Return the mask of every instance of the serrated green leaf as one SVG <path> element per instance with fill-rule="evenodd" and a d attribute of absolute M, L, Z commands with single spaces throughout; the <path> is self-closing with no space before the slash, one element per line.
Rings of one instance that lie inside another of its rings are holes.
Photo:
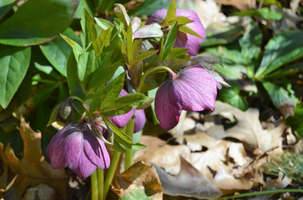
<path fill-rule="evenodd" d="M 240 95 L 240 89 L 237 83 L 236 82 L 232 82 L 230 83 L 231 87 L 229 88 L 225 88 L 223 87 L 220 91 L 218 99 L 231 105 L 240 109 L 244 111 L 249 107 L 247 100 Z"/>
<path fill-rule="evenodd" d="M 179 17 L 175 17 L 173 21 L 170 22 L 170 24 L 174 24 L 176 21 L 178 25 L 184 25 L 190 23 L 194 22 L 193 21 L 184 16 L 177 16 Z"/>
<path fill-rule="evenodd" d="M 124 72 L 121 74 L 111 82 L 107 85 L 103 93 L 100 101 L 101 101 L 100 111 L 101 111 L 106 107 L 113 103 L 118 97 L 123 87 L 124 82 L 125 72 Z"/>
<path fill-rule="evenodd" d="M 10 102 L 17 90 L 26 74 L 29 67 L 30 60 L 31 54 L 31 47 L 19 47 L 0 45 L 0 95 L 0 104 L 4 109 L 8 106 Z"/>
<path fill-rule="evenodd" d="M 91 46 L 89 46 L 89 49 L 88 49 L 80 56 L 78 64 L 78 75 L 81 82 L 82 80 L 82 84 L 85 89 L 87 89 L 89 81 L 90 81 L 91 75 L 95 70 L 95 52 Z"/>
<path fill-rule="evenodd" d="M 134 107 L 135 107 L 139 106 L 142 102 L 150 100 L 149 98 L 142 94 L 141 94 L 134 93 L 130 94 L 120 97 L 106 107 L 102 107 L 101 112 L 103 115 L 108 116 L 114 116 L 124 114 L 128 112 Z"/>
<path fill-rule="evenodd" d="M 123 145 L 126 149 L 131 149 L 132 145 L 134 145 L 135 144 L 130 137 L 123 132 L 114 125 L 110 120 L 103 116 L 102 119 L 112 130 L 114 134 L 114 140 L 116 140 L 119 144 Z"/>
<path fill-rule="evenodd" d="M 273 37 L 266 45 L 264 55 L 260 65 L 255 75 L 255 78 L 259 79 L 264 77 L 268 74 L 282 66 L 287 63 L 291 62 L 295 60 L 303 57 L 303 48 L 302 31 L 297 30 L 293 31 L 286 31 Z"/>
<path fill-rule="evenodd" d="M 58 37 L 42 45 L 40 45 L 40 47 L 43 53 L 47 59 L 54 67 L 57 70 L 63 75 L 66 77 L 66 67 L 68 58 L 72 49 L 69 44 L 66 43 L 62 37 Z M 74 32 L 71 28 L 67 28 L 65 32 L 63 34 L 77 42 L 77 43 L 81 42 L 79 38 Z"/>
<path fill-rule="evenodd" d="M 86 9 L 84 9 L 82 15 L 81 21 L 80 21 L 82 29 L 81 34 L 81 39 L 83 48 L 87 48 L 90 43 L 94 42 L 97 37 L 97 31 L 94 23 L 94 19 L 92 17 L 88 12 Z"/>
<path fill-rule="evenodd" d="M 91 92 L 95 91 L 102 85 L 110 81 L 118 67 L 110 66 L 109 65 L 111 61 L 112 55 L 113 52 L 111 51 L 101 54 L 101 55 L 95 63 L 95 67 L 96 69 L 90 76 L 88 84 L 88 91 L 92 91 Z"/>
<path fill-rule="evenodd" d="M 136 57 L 135 61 L 138 61 L 146 59 L 154 55 L 159 51 L 157 50 L 153 50 L 149 51 L 146 51 L 140 54 Z"/>
<path fill-rule="evenodd" d="M 173 48 L 169 53 L 166 58 L 168 61 L 168 59 L 181 58 L 181 59 L 185 57 L 183 56 L 186 56 L 186 54 L 188 50 L 189 49 L 179 48 Z"/>
<path fill-rule="evenodd" d="M 175 18 L 176 13 L 177 9 L 177 5 L 175 0 L 171 0 L 170 4 L 168 8 L 166 18 L 160 23 L 163 24 L 169 24 L 169 22 L 173 21 Z"/>
<path fill-rule="evenodd" d="M 134 14 L 138 16 L 139 15 L 145 15 L 149 16 L 153 14 L 156 11 L 163 8 L 168 9 L 169 5 L 170 5 L 170 1 L 168 0 L 146 0 L 141 4 L 139 5 L 133 9 L 128 11 L 129 15 L 133 15 Z"/>
<path fill-rule="evenodd" d="M 114 26 L 111 22 L 110 22 L 107 20 L 100 18 L 96 18 L 95 16 L 95 20 L 101 29 L 106 30 L 109 28 L 112 28 L 113 30 Z"/>
<path fill-rule="evenodd" d="M 82 48 L 78 43 L 71 39 L 66 36 L 62 35 L 60 36 L 72 47 L 75 58 L 78 63 L 79 59 L 79 58 L 81 54 L 86 50 Z"/>
<path fill-rule="evenodd" d="M 173 46 L 175 42 L 178 28 L 177 25 L 177 23 L 176 23 L 172 25 L 171 28 L 168 33 L 167 37 L 163 46 L 163 59 L 164 61 L 166 57 Z"/>
<path fill-rule="evenodd" d="M 100 85 L 97 91 L 94 95 L 92 101 L 91 101 L 89 109 L 91 113 L 97 110 L 99 110 L 99 109 L 101 106 L 103 98 L 102 97 L 103 94 L 105 89 L 105 85 L 101 85 L 101 87 Z"/>
<path fill-rule="evenodd" d="M 74 15 L 74 19 L 81 19 L 81 18 L 83 11 L 84 8 L 89 12 L 92 17 L 94 14 L 94 2 L 90 0 L 80 0 L 79 6 L 78 7 Z"/>
<path fill-rule="evenodd" d="M 202 37 L 197 33 L 187 26 L 185 25 L 181 25 L 183 26 L 179 26 L 178 30 L 184 33 L 185 33 L 195 36 L 199 38 L 204 39 L 203 37 Z"/>
<path fill-rule="evenodd" d="M 102 53 L 104 48 L 104 47 L 108 46 L 111 40 L 111 36 L 112 30 L 113 29 L 109 28 L 108 29 L 100 34 L 97 39 L 93 42 L 93 46 L 96 53 L 96 61 Z"/>
<path fill-rule="evenodd" d="M 24 3 L 17 11 L 14 15 L 0 25 L 0 43 L 9 45 L 22 46 L 27 46 L 31 45 L 40 44 L 48 41 L 55 37 L 61 32 L 66 29 L 71 21 L 75 11 L 79 3 L 79 0 L 32 0 Z"/>
<path fill-rule="evenodd" d="M 83 99 L 85 95 L 85 91 L 78 76 L 78 69 L 76 60 L 73 52 L 71 52 L 67 62 L 67 81 L 71 97 L 72 96 L 76 96 L 82 99 Z"/>

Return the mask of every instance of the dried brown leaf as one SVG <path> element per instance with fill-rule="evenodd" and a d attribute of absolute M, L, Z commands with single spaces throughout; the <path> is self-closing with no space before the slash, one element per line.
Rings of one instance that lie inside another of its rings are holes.
<path fill-rule="evenodd" d="M 39 184 L 45 184 L 49 186 L 59 193 L 62 197 L 67 198 L 67 182 L 70 177 L 66 174 L 64 169 L 53 169 L 50 164 L 46 162 L 41 149 L 41 132 L 34 132 L 30 127 L 25 121 L 23 117 L 20 118 L 21 121 L 19 130 L 22 138 L 24 142 L 24 157 L 20 160 L 16 157 L 12 148 L 8 144 L 5 149 L 5 154 L 11 169 L 16 175 L 16 179 L 11 183 L 12 185 L 5 193 L 5 199 L 21 199 L 21 197 L 25 192 L 27 188 L 35 186 Z"/>
<path fill-rule="evenodd" d="M 234 126 L 226 130 L 226 137 L 231 137 L 240 140 L 244 145 L 246 149 L 252 152 L 258 150 L 261 154 L 269 150 L 274 149 L 278 151 L 282 151 L 282 140 L 281 136 L 283 132 L 284 128 L 284 124 L 282 123 L 277 127 L 273 129 L 263 129 L 259 120 L 259 110 L 251 108 L 244 112 L 223 102 L 217 101 L 215 104 L 215 111 L 210 115 L 219 115 L 223 112 L 229 112 L 233 114 L 237 120 L 237 124 Z"/>
<path fill-rule="evenodd" d="M 145 164 L 142 162 L 137 162 L 129 168 L 119 176 L 119 184 L 120 188 L 114 188 L 113 191 L 121 198 L 122 198 L 128 195 L 136 189 L 138 189 L 144 191 L 145 195 L 155 200 L 159 200 L 162 199 L 163 194 L 163 190 L 157 173 L 154 167 L 153 166 L 149 166 Z"/>
<path fill-rule="evenodd" d="M 219 188 L 215 186 L 202 174 L 183 158 L 181 156 L 181 168 L 179 173 L 175 176 L 170 175 L 158 166 L 154 165 L 160 178 L 162 186 L 164 190 L 164 193 L 173 196 L 182 196 L 207 199 L 212 199 L 220 197 L 222 193 Z"/>

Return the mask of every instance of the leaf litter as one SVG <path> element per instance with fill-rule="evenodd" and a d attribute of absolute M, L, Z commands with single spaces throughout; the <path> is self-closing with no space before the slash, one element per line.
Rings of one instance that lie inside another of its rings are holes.
<path fill-rule="evenodd" d="M 141 142 L 147 146 L 147 148 L 138 150 L 134 157 L 134 162 L 141 161 L 147 164 L 153 164 L 157 171 L 163 188 L 163 193 L 172 196 L 177 196 L 191 197 L 199 199 L 214 199 L 223 195 L 232 194 L 236 192 L 254 189 L 262 187 L 265 190 L 284 188 L 290 184 L 291 180 L 289 177 L 282 176 L 275 179 L 268 177 L 265 180 L 264 171 L 264 164 L 269 163 L 271 158 L 282 153 L 283 134 L 285 133 L 285 125 L 283 120 L 278 120 L 274 122 L 260 122 L 259 117 L 259 110 L 251 108 L 244 112 L 223 102 L 217 101 L 215 106 L 216 110 L 204 116 L 204 123 L 197 122 L 192 131 L 185 130 L 187 134 L 182 135 L 178 129 L 171 132 L 179 132 L 173 136 L 179 143 L 172 145 L 168 142 L 152 136 L 142 136 Z M 294 137 L 291 131 L 287 135 L 288 139 Z M 221 122 L 230 122 L 229 127 Z M 284 140 L 287 142 L 293 143 L 293 139 Z M 181 124 L 187 120 L 181 118 Z M 219 130 L 219 135 L 213 132 Z M 266 196 L 268 200 L 271 196 Z"/>

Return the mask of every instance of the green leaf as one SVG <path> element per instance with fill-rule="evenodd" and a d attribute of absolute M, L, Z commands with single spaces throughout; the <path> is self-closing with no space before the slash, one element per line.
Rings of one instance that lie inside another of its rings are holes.
<path fill-rule="evenodd" d="M 175 42 L 178 28 L 176 23 L 172 25 L 170 30 L 169 31 L 163 47 L 163 59 L 164 61 L 166 57 L 173 46 Z"/>
<path fill-rule="evenodd" d="M 92 72 L 93 73 L 95 69 L 95 62 L 94 64 L 95 58 L 95 52 L 92 47 L 91 44 L 86 51 L 82 53 L 80 57 L 79 56 L 78 67 L 78 75 L 81 82 L 82 80 L 85 90 L 87 87 L 87 85 L 90 80 L 90 76 Z"/>
<path fill-rule="evenodd" d="M 103 53 L 95 63 L 95 67 L 96 69 L 90 76 L 88 86 L 88 91 L 90 91 L 92 92 L 97 90 L 101 85 L 106 83 L 110 81 L 118 67 L 110 66 L 109 65 L 111 61 L 112 55 L 113 52 L 111 51 L 109 52 Z"/>
<path fill-rule="evenodd" d="M 230 83 L 231 87 L 230 88 L 226 88 L 224 87 L 220 90 L 218 99 L 227 103 L 244 111 L 249 107 L 247 100 L 240 95 L 240 89 L 237 83 L 236 82 L 232 82 Z"/>
<path fill-rule="evenodd" d="M 142 94 L 140 94 L 134 93 L 130 94 L 120 97 L 110 104 L 101 108 L 101 113 L 106 116 L 114 116 L 124 114 L 128 112 L 134 107 L 136 107 L 140 105 L 141 103 L 150 99 L 146 97 L 146 96 Z"/>
<path fill-rule="evenodd" d="M 276 79 L 276 80 L 283 77 L 288 76 L 286 75 L 296 74 L 301 71 L 303 71 L 302 65 L 303 67 L 303 62 L 296 62 L 286 67 L 282 67 L 284 68 L 277 71 L 271 73 L 265 76 L 267 77 L 264 78 L 269 79 Z"/>
<path fill-rule="evenodd" d="M 4 109 L 8 106 L 11 100 L 16 92 L 27 72 L 29 66 L 31 54 L 31 47 L 16 47 L 10 46 L 0 45 L 0 95 L 0 104 Z"/>
<path fill-rule="evenodd" d="M 298 100 L 294 95 L 294 91 L 290 88 L 292 86 L 289 84 L 290 87 L 288 88 L 287 89 L 287 90 L 280 86 L 270 82 L 261 82 L 268 93 L 271 100 L 277 109 L 278 108 L 282 113 L 282 114 L 288 117 L 288 116 L 293 114 L 293 109 L 294 109 L 296 105 Z"/>
<path fill-rule="evenodd" d="M 169 22 L 173 21 L 175 18 L 176 13 L 177 9 L 177 5 L 175 0 L 171 0 L 170 4 L 168 8 L 166 18 L 160 23 L 163 24 L 170 24 Z"/>
<path fill-rule="evenodd" d="M 93 42 L 93 46 L 96 53 L 96 61 L 101 54 L 102 54 L 104 47 L 108 46 L 111 40 L 111 36 L 112 30 L 113 29 L 109 28 L 108 29 L 100 34 L 97 39 Z"/>
<path fill-rule="evenodd" d="M 72 49 L 64 40 L 62 37 L 58 37 L 42 45 L 40 45 L 40 47 L 43 53 L 47 59 L 54 67 L 57 70 L 63 75 L 66 77 L 66 67 L 68 58 Z M 74 32 L 71 28 L 67 28 L 65 32 L 63 34 L 72 39 L 78 42 L 81 42 L 79 38 Z"/>
<path fill-rule="evenodd" d="M 174 24 L 176 21 L 178 25 L 184 25 L 190 23 L 194 22 L 193 21 L 184 16 L 177 16 L 179 17 L 175 17 L 173 20 L 173 21 L 170 22 L 170 24 Z"/>
<path fill-rule="evenodd" d="M 63 35 L 60 36 L 72 47 L 75 58 L 78 63 L 79 59 L 79 58 L 81 54 L 86 50 L 82 48 L 78 43 L 71 39 Z"/>
<path fill-rule="evenodd" d="M 18 1 L 12 0 L 1 0 L 0 3 L 0 20 L 10 11 L 17 2 Z"/>
<path fill-rule="evenodd" d="M 254 75 L 255 70 L 255 66 L 259 66 L 259 62 L 258 58 L 260 57 L 261 46 L 262 42 L 262 34 L 260 29 L 256 23 L 256 22 L 251 20 L 246 32 L 243 37 L 239 39 L 239 43 L 241 47 L 241 54 L 243 55 L 247 69 L 248 77 L 252 79 Z"/>
<path fill-rule="evenodd" d="M 137 187 L 135 188 L 128 193 L 119 200 L 138 200 L 136 199 L 145 200 L 153 200 L 153 197 L 152 197 L 145 193 L 145 191 Z"/>
<path fill-rule="evenodd" d="M 294 111 L 294 116 L 287 118 L 286 123 L 287 125 L 291 126 L 292 130 L 292 131 L 296 131 L 302 138 L 303 136 L 303 122 L 302 124 L 303 118 L 303 103 L 302 103 L 298 105 Z"/>
<path fill-rule="evenodd" d="M 76 60 L 73 52 L 71 52 L 67 62 L 67 81 L 71 97 L 72 96 L 76 96 L 82 99 L 83 99 L 85 95 L 85 91 L 78 76 L 78 69 Z"/>
<path fill-rule="evenodd" d="M 168 59 L 181 58 L 181 59 L 185 57 L 183 56 L 186 56 L 186 54 L 188 50 L 189 49 L 177 48 L 173 48 L 169 53 L 166 58 L 168 61 Z"/>
<path fill-rule="evenodd" d="M 234 24 L 226 26 L 219 25 L 215 23 L 213 23 L 208 26 L 206 30 L 206 38 L 207 38 L 200 46 L 204 48 L 207 47 L 217 45 L 224 45 L 230 43 L 231 43 L 240 37 L 243 33 L 243 26 L 239 23 Z"/>
<path fill-rule="evenodd" d="M 82 29 L 81 34 L 82 47 L 85 48 L 87 48 L 90 43 L 95 41 L 95 40 L 97 37 L 97 31 L 94 23 L 94 19 L 92 17 L 88 12 L 86 9 L 84 9 L 82 15 L 81 22 L 80 20 Z"/>
<path fill-rule="evenodd" d="M 132 145 L 134 145 L 135 144 L 130 137 L 123 132 L 114 125 L 110 120 L 103 116 L 102 119 L 112 130 L 114 134 L 114 140 L 115 140 L 120 144 L 124 146 L 125 148 L 130 149 L 131 149 Z"/>
<path fill-rule="evenodd" d="M 242 16 L 254 16 L 261 17 L 265 19 L 269 19 L 280 20 L 282 19 L 282 14 L 280 12 L 276 11 L 270 11 L 268 7 L 264 7 L 256 10 L 249 10 L 241 12 L 234 13 L 231 15 Z"/>
<path fill-rule="evenodd" d="M 156 11 L 163 8 L 168 9 L 168 8 L 170 4 L 170 0 L 144 0 L 143 3 L 133 9 L 128 11 L 129 15 L 134 15 L 132 14 L 139 15 L 145 15 L 149 16 L 153 14 Z"/>
<path fill-rule="evenodd" d="M 97 23 L 101 29 L 106 30 L 109 28 L 114 28 L 114 25 L 110 22 L 107 20 L 100 18 L 96 18 L 96 17 L 94 18 Z"/>
<path fill-rule="evenodd" d="M 89 0 L 80 0 L 79 6 L 78 7 L 74 15 L 74 19 L 81 19 L 84 7 L 88 12 L 92 17 L 94 14 L 94 5 L 93 1 Z"/>
<path fill-rule="evenodd" d="M 17 11 L 13 16 L 4 22 L 0 26 L 0 43 L 5 44 L 19 46 L 26 46 L 44 43 L 50 40 L 61 32 L 68 27 L 71 21 L 79 2 L 78 0 L 32 0 L 24 3 Z"/>
<path fill-rule="evenodd" d="M 114 9 L 115 14 L 121 21 L 126 26 L 124 27 L 128 27 L 129 23 L 130 23 L 130 19 L 124 6 L 120 4 L 116 4 L 115 6 L 117 6 Z"/>
<path fill-rule="evenodd" d="M 197 33 L 187 26 L 185 25 L 181 25 L 183 26 L 179 26 L 178 30 L 184 33 L 185 33 L 195 36 L 199 38 L 204 39 L 203 37 L 202 37 Z"/>
<path fill-rule="evenodd" d="M 125 72 L 124 72 L 121 74 L 111 82 L 105 87 L 101 86 L 98 90 L 96 94 L 94 96 L 92 102 L 93 106 L 89 107 L 91 112 L 97 110 L 102 111 L 103 108 L 106 107 L 114 102 L 118 97 L 123 87 Z"/>
<path fill-rule="evenodd" d="M 291 62 L 299 58 L 303 58 L 303 48 L 302 31 L 296 30 L 294 31 L 286 31 L 280 34 L 275 36 L 270 40 L 266 46 L 263 58 L 259 68 L 256 73 L 255 76 L 257 79 L 265 77 L 266 75 L 287 63 Z"/>
<path fill-rule="evenodd" d="M 137 29 L 133 34 L 134 38 L 159 38 L 163 37 L 163 32 L 160 25 L 156 23 L 154 23 L 152 24 L 143 26 Z"/>
<path fill-rule="evenodd" d="M 150 51 L 146 51 L 137 56 L 135 61 L 138 61 L 146 59 L 154 55 L 159 51 L 157 50 L 152 50 Z"/>

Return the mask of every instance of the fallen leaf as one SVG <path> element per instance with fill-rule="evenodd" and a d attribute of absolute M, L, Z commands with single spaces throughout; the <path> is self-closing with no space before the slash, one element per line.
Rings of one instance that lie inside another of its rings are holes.
<path fill-rule="evenodd" d="M 214 0 L 217 4 L 221 4 L 226 5 L 234 6 L 240 10 L 241 11 L 242 11 L 254 8 L 256 3 L 256 0 Z"/>
<path fill-rule="evenodd" d="M 149 166 L 141 162 L 137 162 L 130 167 L 119 176 L 119 184 L 120 188 L 114 188 L 113 191 L 120 197 L 118 198 L 128 200 L 135 199 L 148 199 L 159 200 L 163 198 L 163 192 L 157 172 L 153 166 Z"/>
<path fill-rule="evenodd" d="M 210 114 L 213 115 L 219 115 L 223 112 L 228 112 L 232 113 L 237 120 L 236 125 L 226 130 L 226 137 L 234 138 L 240 140 L 244 145 L 247 150 L 251 152 L 258 150 L 260 151 L 260 154 L 272 149 L 276 149 L 276 151 L 282 151 L 282 139 L 281 137 L 283 133 L 284 127 L 284 122 L 275 128 L 271 129 L 263 129 L 260 122 L 259 117 L 259 113 L 258 109 L 249 108 L 247 111 L 243 112 L 237 108 L 233 107 L 228 104 L 218 101 L 216 101 L 215 106 L 215 111 Z"/>
<path fill-rule="evenodd" d="M 68 181 L 70 178 L 66 173 L 64 169 L 53 169 L 49 163 L 45 161 L 45 159 L 42 154 L 41 145 L 41 132 L 34 132 L 30 127 L 25 121 L 22 116 L 20 119 L 20 126 L 19 130 L 22 138 L 24 142 L 24 157 L 20 160 L 16 157 L 12 148 L 8 145 L 6 146 L 5 151 L 5 155 L 8 161 L 9 166 L 11 170 L 15 173 L 15 178 L 8 189 L 4 194 L 6 199 L 21 199 L 22 196 L 29 187 L 34 187 L 40 184 L 45 184 L 52 188 L 61 195 L 62 198 L 67 198 L 68 194 L 67 188 Z"/>
<path fill-rule="evenodd" d="M 160 178 L 162 186 L 164 190 L 164 193 L 173 196 L 180 196 L 178 195 L 189 197 L 208 199 L 212 199 L 220 197 L 223 193 L 217 187 L 207 180 L 207 178 L 196 169 L 181 156 L 180 158 L 181 162 L 181 167 L 180 171 L 176 176 L 172 176 L 156 165 L 154 165 Z"/>

